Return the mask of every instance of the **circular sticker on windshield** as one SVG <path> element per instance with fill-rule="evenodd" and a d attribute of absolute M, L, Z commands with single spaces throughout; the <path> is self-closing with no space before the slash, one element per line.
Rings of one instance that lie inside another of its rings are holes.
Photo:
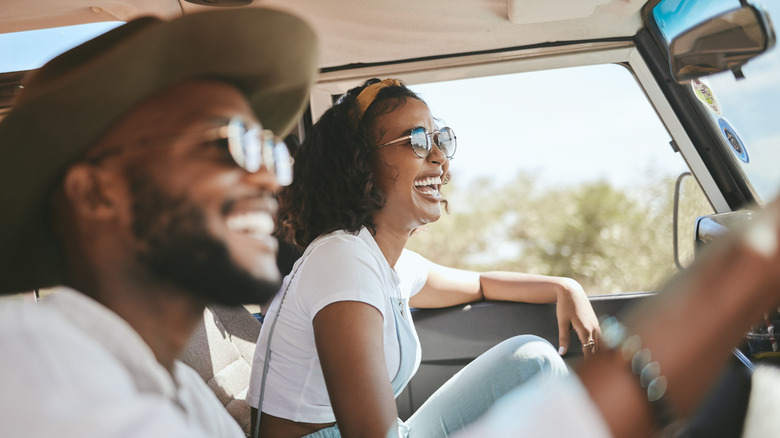
<path fill-rule="evenodd" d="M 734 129 L 723 118 L 719 118 L 718 123 L 720 130 L 732 149 L 740 160 L 746 163 L 749 163 L 749 155 L 742 141 Z"/>
<path fill-rule="evenodd" d="M 707 83 L 700 79 L 692 79 L 691 84 L 692 88 L 697 98 L 703 103 L 712 111 L 717 114 L 721 113 L 720 109 L 719 104 L 713 93 L 711 89 Z"/>

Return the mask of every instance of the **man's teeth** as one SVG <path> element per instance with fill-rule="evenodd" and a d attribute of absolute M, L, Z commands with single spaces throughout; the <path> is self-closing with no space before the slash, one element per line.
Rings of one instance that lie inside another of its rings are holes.
<path fill-rule="evenodd" d="M 227 226 L 231 231 L 262 236 L 268 236 L 273 232 L 274 226 L 273 220 L 270 214 L 266 212 L 251 212 L 230 216 L 227 220 Z"/>
<path fill-rule="evenodd" d="M 436 186 L 441 185 L 441 178 L 439 177 L 426 177 L 428 178 L 421 179 L 414 181 L 414 185 L 415 187 L 424 186 L 432 186 L 432 185 Z"/>

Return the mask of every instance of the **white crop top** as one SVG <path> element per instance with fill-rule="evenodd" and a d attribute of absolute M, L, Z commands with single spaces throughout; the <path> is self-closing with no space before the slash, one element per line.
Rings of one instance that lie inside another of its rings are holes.
<path fill-rule="evenodd" d="M 283 293 L 289 284 L 283 306 L 274 330 L 262 412 L 298 422 L 323 423 L 335 421 L 315 345 L 312 321 L 319 310 L 332 303 L 340 301 L 360 301 L 376 307 L 383 315 L 384 348 L 388 374 L 393 378 L 399 371 L 401 348 L 398 339 L 407 339 L 404 351 L 414 351 L 414 368 L 400 387 L 406 385 L 420 364 L 420 347 L 409 311 L 408 300 L 422 288 L 427 280 L 428 261 L 418 254 L 405 249 L 395 266 L 395 270 L 391 269 L 370 232 L 364 228 L 356 235 L 341 231 L 321 236 L 311 243 L 284 281 L 280 292 L 271 304 L 257 342 L 254 358 L 250 385 L 246 399 L 251 406 L 258 407 L 259 397 L 268 336 L 272 322 L 276 317 Z M 396 320 L 409 325 L 409 329 L 399 330 L 413 335 L 400 338 L 395 324 Z M 394 319 L 393 306 L 400 306 L 407 317 Z"/>

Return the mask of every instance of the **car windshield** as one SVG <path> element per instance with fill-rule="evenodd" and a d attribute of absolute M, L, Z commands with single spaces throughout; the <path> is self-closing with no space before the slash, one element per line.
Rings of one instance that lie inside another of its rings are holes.
<path fill-rule="evenodd" d="M 0 33 L 0 73 L 31 70 L 38 68 L 52 58 L 63 52 L 118 26 L 123 22 L 102 22 L 46 29 L 7 33 Z"/>
<path fill-rule="evenodd" d="M 718 131 L 722 147 L 727 151 L 727 155 L 737 164 L 761 201 L 767 202 L 780 194 L 780 173 L 776 170 L 780 164 L 780 126 L 778 119 L 780 101 L 780 85 L 776 80 L 780 65 L 780 51 L 776 47 L 750 61 L 743 67 L 744 79 L 737 80 L 729 71 L 691 81 L 688 91 L 698 101 L 703 113 L 707 115 L 712 128 Z M 667 44 L 684 30 L 720 13 L 740 7 L 739 0 L 712 0 L 705 2 L 690 0 L 663 0 L 652 10 L 652 16 Z M 780 2 L 768 2 L 760 6 L 775 20 L 780 16 Z"/>

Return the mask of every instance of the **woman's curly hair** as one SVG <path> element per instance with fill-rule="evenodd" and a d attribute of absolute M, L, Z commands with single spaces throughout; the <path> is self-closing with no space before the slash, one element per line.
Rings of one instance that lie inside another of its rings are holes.
<path fill-rule="evenodd" d="M 379 117 L 392 111 L 410 98 L 422 101 L 420 97 L 405 86 L 388 86 L 381 89 L 360 120 L 355 120 L 356 99 L 363 89 L 380 79 L 370 79 L 360 86 L 351 89 L 326 111 L 310 129 L 301 145 L 294 153 L 294 181 L 280 191 L 276 236 L 301 249 L 305 248 L 318 236 L 338 230 L 343 230 L 354 233 L 365 227 L 375 234 L 374 213 L 385 204 L 385 196 L 374 183 L 376 151 L 372 146 L 383 135 L 376 123 Z"/>

